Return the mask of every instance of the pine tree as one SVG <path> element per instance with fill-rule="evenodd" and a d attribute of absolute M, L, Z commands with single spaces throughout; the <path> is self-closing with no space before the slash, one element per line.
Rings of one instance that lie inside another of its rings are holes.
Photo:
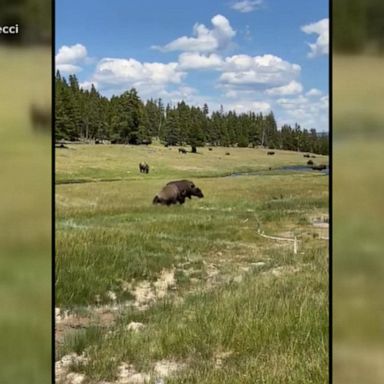
<path fill-rule="evenodd" d="M 164 127 L 164 140 L 167 145 L 175 146 L 176 145 L 181 142 L 180 141 L 180 140 L 178 132 L 178 115 L 177 110 L 173 109 L 168 105 L 167 104 L 166 113 L 166 117 Z"/>

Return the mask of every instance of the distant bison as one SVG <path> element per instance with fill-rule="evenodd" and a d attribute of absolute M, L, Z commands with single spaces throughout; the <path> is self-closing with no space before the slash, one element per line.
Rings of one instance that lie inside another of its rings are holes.
<path fill-rule="evenodd" d="M 319 171 L 323 170 L 327 168 L 327 166 L 323 164 L 319 164 L 321 165 L 316 165 L 312 166 L 312 169 L 315 170 L 319 170 Z"/>
<path fill-rule="evenodd" d="M 185 201 L 185 192 L 181 194 L 176 184 L 169 184 L 164 187 L 154 198 L 152 202 L 154 204 L 160 204 L 169 206 L 169 205 L 178 203 L 183 204 Z"/>
<path fill-rule="evenodd" d="M 37 131 L 42 131 L 49 132 L 52 124 L 51 109 L 49 108 L 40 106 L 33 103 L 30 107 L 30 119 L 34 130 Z"/>
<path fill-rule="evenodd" d="M 187 152 L 187 150 L 183 148 L 179 148 L 178 151 L 179 153 L 186 154 Z"/>
<path fill-rule="evenodd" d="M 62 142 L 61 144 L 57 144 L 56 143 L 55 148 L 68 149 L 67 145 L 66 147 Z"/>
<path fill-rule="evenodd" d="M 273 151 L 269 151 L 268 150 L 267 155 L 273 155 L 276 153 Z"/>
<path fill-rule="evenodd" d="M 304 154 L 303 157 L 309 158 L 310 156 L 310 154 Z"/>
<path fill-rule="evenodd" d="M 308 160 L 307 163 L 307 165 L 314 165 L 314 162 L 312 160 Z"/>
<path fill-rule="evenodd" d="M 227 152 L 224 154 L 229 156 L 230 154 L 230 152 Z"/>
<path fill-rule="evenodd" d="M 188 180 L 179 180 L 175 181 L 172 181 L 166 184 L 169 185 L 176 185 L 180 194 L 191 199 L 192 196 L 195 196 L 199 198 L 203 198 L 204 196 L 200 188 L 196 187 L 196 186 L 192 181 Z"/>
<path fill-rule="evenodd" d="M 210 151 L 214 150 L 210 147 L 208 148 L 209 150 Z"/>
<path fill-rule="evenodd" d="M 149 165 L 146 163 L 140 163 L 139 165 L 139 169 L 140 173 L 144 173 L 148 174 L 149 172 Z"/>

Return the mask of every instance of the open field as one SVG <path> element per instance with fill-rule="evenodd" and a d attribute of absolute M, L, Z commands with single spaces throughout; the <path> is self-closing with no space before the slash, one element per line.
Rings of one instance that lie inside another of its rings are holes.
<path fill-rule="evenodd" d="M 0 353 L 0 383 L 42 384 L 51 382 L 51 255 L 51 138 L 34 134 L 29 119 L 29 108 L 31 101 L 50 103 L 50 50 L 30 49 L 8 49 L 0 47 L 0 63 L 2 70 L 2 84 L 0 88 L 1 107 L 0 112 L 0 154 L 2 185 L 0 193 L 0 240 L 1 248 L 0 269 L 1 273 L 0 286 L 0 300 L 1 304 L 0 319 L 1 342 Z"/>
<path fill-rule="evenodd" d="M 384 321 L 382 300 L 384 264 L 383 259 L 384 242 L 381 232 L 383 212 L 382 198 L 384 191 L 384 184 L 382 176 L 382 165 L 384 160 L 382 139 L 384 114 L 380 99 L 383 93 L 384 59 L 379 57 L 342 57 L 334 56 L 334 139 L 333 176 L 334 180 L 333 199 L 333 238 L 334 250 L 333 259 L 334 269 L 333 292 L 334 383 L 382 383 L 384 379 L 383 361 L 384 357 L 382 325 Z"/>
<path fill-rule="evenodd" d="M 328 243 L 320 238 L 328 236 L 325 219 L 328 215 L 328 176 L 315 171 L 287 172 L 280 167 L 290 165 L 305 165 L 307 160 L 302 153 L 279 151 L 268 157 L 265 150 L 233 148 L 201 148 L 198 154 L 179 154 L 176 148 L 168 149 L 158 145 L 147 146 L 69 145 L 69 149 L 56 149 L 56 248 L 57 360 L 57 378 L 66 383 L 71 370 L 90 383 L 124 383 L 136 379 L 164 379 L 168 383 L 326 383 L 328 379 Z M 188 200 L 181 206 L 152 206 L 152 199 L 165 183 L 180 178 L 192 179 L 203 191 L 205 198 Z M 298 253 L 294 255 L 292 243 L 262 238 L 257 232 L 259 228 L 267 234 L 298 239 Z M 147 161 L 151 167 L 149 175 L 138 173 L 139 161 Z M 327 163 L 328 157 L 317 156 L 314 162 Z M 69 353 L 77 353 L 72 362 Z"/>

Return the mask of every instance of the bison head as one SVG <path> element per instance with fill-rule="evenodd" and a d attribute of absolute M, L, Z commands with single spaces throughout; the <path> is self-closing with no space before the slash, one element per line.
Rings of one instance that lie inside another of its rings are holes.
<path fill-rule="evenodd" d="M 200 188 L 196 187 L 193 187 L 191 191 L 191 195 L 196 196 L 199 198 L 203 198 L 204 196 Z"/>

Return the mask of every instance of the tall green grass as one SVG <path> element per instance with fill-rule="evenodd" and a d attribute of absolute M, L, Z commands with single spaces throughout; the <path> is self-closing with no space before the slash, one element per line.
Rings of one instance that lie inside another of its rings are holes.
<path fill-rule="evenodd" d="M 263 150 L 234 148 L 224 161 L 226 148 L 201 149 L 199 155 L 179 155 L 163 147 L 101 146 L 72 145 L 72 149 L 57 151 L 57 174 L 59 183 L 65 180 L 69 183 L 56 185 L 56 300 L 59 307 L 89 317 L 99 304 L 116 304 L 107 292 L 114 291 L 117 303 L 128 303 L 134 300 L 132 291 L 125 288 L 147 280 L 153 283 L 164 269 L 175 271 L 176 284 L 164 299 L 160 299 L 146 310 L 122 306 L 113 323 L 96 326 L 68 335 L 57 347 L 59 358 L 70 352 L 85 353 L 89 360 L 88 364 L 74 364 L 71 369 L 85 374 L 90 382 L 117 380 L 120 363 L 133 364 L 138 372 L 151 372 L 155 363 L 163 359 L 176 361 L 185 367 L 173 378 L 168 378 L 166 382 L 175 383 L 326 383 L 328 351 L 328 251 L 326 241 L 318 239 L 318 230 L 312 226 L 311 219 L 328 213 L 328 177 L 315 172 L 305 173 L 275 173 L 268 175 L 221 177 L 232 173 L 295 164 L 305 164 L 304 154 L 278 150 L 274 158 L 267 157 Z M 165 183 L 176 178 L 191 178 L 203 191 L 205 198 L 188 200 L 181 206 L 152 206 L 152 199 Z M 294 256 L 291 244 L 276 243 L 257 235 L 258 228 L 275 235 L 296 236 L 300 239 L 299 253 Z M 127 326 L 131 321 L 142 322 L 146 327 L 139 333 L 127 332 Z M 148 175 L 141 175 L 136 166 L 145 159 L 152 169 Z M 222 368 L 216 367 L 221 355 L 226 356 Z M 71 183 L 81 178 L 93 182 Z M 317 161 L 327 162 L 327 157 L 319 157 Z M 213 267 L 218 272 L 214 276 L 209 273 Z"/>

